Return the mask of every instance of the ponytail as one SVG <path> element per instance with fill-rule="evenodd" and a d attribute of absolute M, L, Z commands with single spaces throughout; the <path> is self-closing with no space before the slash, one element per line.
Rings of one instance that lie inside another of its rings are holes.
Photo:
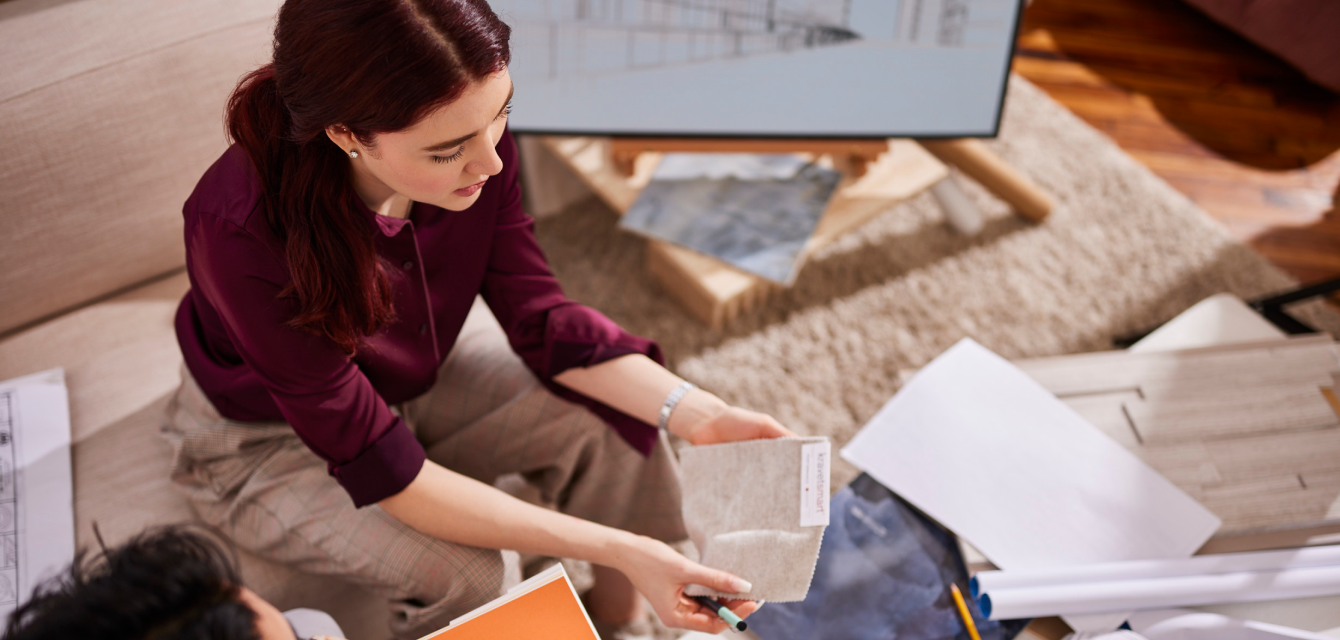
<path fill-rule="evenodd" d="M 471 83 L 507 67 L 510 30 L 483 0 L 285 0 L 279 11 L 274 40 L 274 61 L 243 77 L 228 101 L 226 120 L 230 138 L 243 148 L 260 178 L 264 219 L 284 244 L 290 280 L 280 295 L 296 299 L 298 309 L 288 324 L 298 330 L 327 337 L 353 356 L 366 337 L 395 320 L 389 270 L 375 253 L 375 225 L 371 224 L 350 183 L 348 157 L 324 134 L 327 126 L 342 125 L 367 144 L 376 134 L 407 129 L 431 111 L 459 97 Z"/>
<path fill-rule="evenodd" d="M 387 270 L 375 252 L 374 228 L 361 210 L 347 176 L 348 164 L 338 147 L 326 139 L 322 130 L 304 140 L 292 139 L 290 116 L 277 86 L 274 66 L 270 63 L 242 78 L 228 102 L 226 121 L 231 139 L 243 148 L 259 176 L 262 196 L 260 204 L 267 224 L 284 243 L 290 280 L 280 295 L 297 299 L 298 311 L 288 324 L 295 329 L 329 338 L 352 357 L 364 339 L 394 320 L 393 296 Z"/>

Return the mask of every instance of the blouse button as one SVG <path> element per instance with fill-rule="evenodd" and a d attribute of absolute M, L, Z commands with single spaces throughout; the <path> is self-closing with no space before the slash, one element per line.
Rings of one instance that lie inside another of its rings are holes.
<path fill-rule="evenodd" d="M 409 270 L 409 269 L 413 268 L 414 264 L 412 261 L 405 261 L 402 266 L 405 270 Z"/>
<path fill-rule="evenodd" d="M 428 331 L 429 327 L 427 323 L 423 323 L 419 328 L 419 335 L 425 335 Z"/>

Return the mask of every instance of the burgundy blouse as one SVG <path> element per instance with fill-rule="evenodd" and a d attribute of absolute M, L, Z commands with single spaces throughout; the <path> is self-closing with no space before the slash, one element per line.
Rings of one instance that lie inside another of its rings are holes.
<path fill-rule="evenodd" d="M 590 407 L 644 455 L 656 444 L 656 428 L 552 382 L 553 376 L 569 368 L 593 365 L 622 355 L 641 353 L 661 362 L 660 348 L 652 341 L 629 334 L 599 312 L 566 299 L 533 234 L 533 220 L 522 210 L 515 139 L 507 131 L 496 147 L 505 169 L 486 183 L 476 203 L 460 213 L 417 202 L 406 220 L 380 216 L 365 208 L 368 224 L 374 226 L 377 252 L 391 264 L 397 321 L 367 340 L 368 347 L 351 359 L 330 340 L 288 328 L 285 323 L 295 315 L 295 301 L 278 295 L 288 280 L 283 243 L 273 234 L 258 207 L 261 185 L 244 151 L 235 144 L 204 174 L 184 207 L 186 258 L 191 285 L 176 314 L 176 331 L 187 367 L 221 415 L 239 421 L 286 420 L 309 448 L 328 462 L 328 469 L 360 508 L 398 493 L 414 479 L 426 458 L 422 446 L 388 405 L 407 401 L 428 391 L 458 335 L 477 293 L 482 296 L 504 329 L 512 347 L 538 378 L 559 395 Z"/>

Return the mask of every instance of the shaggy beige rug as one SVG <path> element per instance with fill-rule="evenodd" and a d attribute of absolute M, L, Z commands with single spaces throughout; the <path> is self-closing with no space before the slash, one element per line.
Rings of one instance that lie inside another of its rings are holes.
<path fill-rule="evenodd" d="M 711 331 L 691 318 L 644 269 L 644 241 L 617 228 L 617 215 L 593 197 L 539 223 L 539 237 L 569 295 L 608 314 L 628 329 L 660 341 L 675 371 L 735 404 L 770 413 L 799 434 L 830 435 L 839 448 L 898 390 L 898 371 L 921 366 L 966 335 L 1008 358 L 1111 349 L 1111 337 L 1155 326 L 1218 291 L 1251 298 L 1292 286 L 1294 281 L 1231 236 L 1200 209 L 1030 83 L 1016 76 L 1011 81 L 1000 137 L 992 143 L 997 152 L 1055 196 L 1060 206 L 1043 225 L 1023 222 L 967 178 L 961 180 L 989 217 L 984 232 L 970 239 L 953 233 L 929 193 L 896 206 L 808 262 L 795 286 L 722 332 Z M 1299 314 L 1336 334 L 1340 320 L 1319 304 Z M 842 487 L 857 472 L 838 459 L 833 486 Z"/>

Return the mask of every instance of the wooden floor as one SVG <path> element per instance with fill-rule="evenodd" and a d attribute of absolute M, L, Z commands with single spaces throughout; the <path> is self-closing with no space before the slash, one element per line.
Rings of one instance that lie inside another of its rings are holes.
<path fill-rule="evenodd" d="M 1178 0 L 1035 0 L 1024 12 L 1013 69 L 1049 93 L 1219 220 L 1237 237 L 1306 284 L 1340 275 L 1340 97 L 1309 82 L 1301 73 Z"/>

